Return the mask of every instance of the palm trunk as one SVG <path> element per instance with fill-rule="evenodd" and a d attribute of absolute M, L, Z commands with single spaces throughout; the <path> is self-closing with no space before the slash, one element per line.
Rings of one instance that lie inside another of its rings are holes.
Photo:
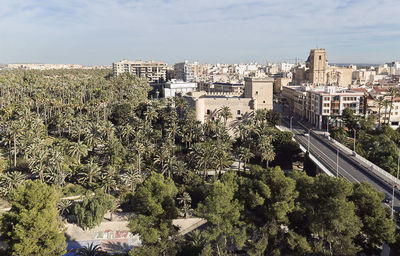
<path fill-rule="evenodd" d="M 16 158 L 17 154 L 16 147 L 16 136 L 15 133 L 13 137 L 14 143 L 14 167 L 16 167 Z"/>
<path fill-rule="evenodd" d="M 389 109 L 389 114 L 388 125 L 390 125 L 390 121 L 392 108 L 393 102 L 393 95 L 391 98 Z"/>

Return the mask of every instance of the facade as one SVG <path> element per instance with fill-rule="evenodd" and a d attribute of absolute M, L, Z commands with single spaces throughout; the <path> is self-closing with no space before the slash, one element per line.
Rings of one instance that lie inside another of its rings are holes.
<path fill-rule="evenodd" d="M 244 84 L 238 83 L 239 84 L 227 83 L 214 83 L 210 85 L 209 86 L 207 89 L 208 92 L 214 92 L 233 93 L 239 95 L 241 95 L 244 91 Z"/>
<path fill-rule="evenodd" d="M 197 83 L 190 83 L 174 79 L 164 84 L 162 91 L 162 96 L 165 98 L 169 98 L 177 96 L 178 94 L 183 95 L 184 95 L 189 92 L 194 91 L 197 89 Z"/>
<path fill-rule="evenodd" d="M 231 125 L 235 121 L 241 120 L 245 116 L 250 114 L 256 110 L 264 108 L 268 109 L 272 109 L 273 105 L 272 96 L 273 98 L 273 78 L 245 78 L 245 85 L 244 94 L 239 94 L 234 92 L 228 93 L 220 92 L 208 93 L 204 91 L 188 93 L 185 97 L 188 102 L 195 110 L 197 120 L 204 122 L 208 119 L 213 117 L 213 115 L 219 111 L 223 106 L 228 106 L 231 110 L 233 118 L 228 120 L 228 125 Z"/>
<path fill-rule="evenodd" d="M 197 62 L 193 63 L 188 62 L 190 61 L 184 61 L 186 62 L 176 63 L 174 66 L 174 68 L 175 78 L 181 80 L 185 82 L 191 82 L 195 81 L 198 76 L 199 70 L 199 66 Z"/>
<path fill-rule="evenodd" d="M 365 93 L 361 91 L 353 91 L 346 88 L 342 88 L 334 86 L 327 86 L 314 88 L 302 86 L 285 86 L 283 89 L 282 95 L 286 100 L 291 114 L 297 117 L 308 121 L 319 129 L 335 123 L 336 127 L 341 120 L 342 111 L 346 108 L 352 109 L 356 115 L 364 115 L 366 107 L 365 97 Z"/>
<path fill-rule="evenodd" d="M 283 86 L 287 86 L 292 82 L 292 78 L 284 77 L 278 77 L 280 78 L 276 78 L 274 82 L 274 91 L 275 93 L 279 93 L 282 92 Z"/>
<path fill-rule="evenodd" d="M 157 83 L 161 82 L 166 81 L 167 71 L 167 63 L 148 61 L 135 61 L 135 62 L 127 60 L 121 60 L 123 61 L 113 63 L 113 75 L 116 76 L 122 73 L 127 72 L 136 76 L 139 78 L 145 78 L 151 83 Z"/>
<path fill-rule="evenodd" d="M 309 71 L 306 78 L 310 83 L 318 85 L 324 85 L 327 83 L 326 76 L 327 66 L 328 66 L 326 58 L 326 50 L 324 49 L 312 49 L 309 56 L 307 61 L 306 62 L 306 67 L 308 67 Z"/>

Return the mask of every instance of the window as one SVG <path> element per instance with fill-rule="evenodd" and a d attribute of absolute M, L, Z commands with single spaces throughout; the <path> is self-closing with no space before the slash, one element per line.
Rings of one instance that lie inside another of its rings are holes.
<path fill-rule="evenodd" d="M 265 104 L 265 101 L 262 102 Z"/>
<path fill-rule="evenodd" d="M 207 114 L 209 115 L 211 113 L 210 109 L 207 109 Z"/>
<path fill-rule="evenodd" d="M 240 115 L 241 113 L 241 111 L 239 110 L 237 110 L 237 114 Z"/>
<path fill-rule="evenodd" d="M 319 59 L 320 60 L 322 60 L 322 56 L 320 54 Z"/>
<path fill-rule="evenodd" d="M 329 103 L 324 103 L 324 107 L 329 107 Z"/>
<path fill-rule="evenodd" d="M 256 91 L 255 94 L 258 95 L 258 91 Z"/>

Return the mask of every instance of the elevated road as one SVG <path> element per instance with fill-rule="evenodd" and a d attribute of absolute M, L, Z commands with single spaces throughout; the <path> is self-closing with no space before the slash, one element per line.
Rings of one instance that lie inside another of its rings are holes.
<path fill-rule="evenodd" d="M 309 136 L 309 129 L 295 120 L 292 120 L 292 130 L 295 140 L 305 148 L 324 165 L 330 172 L 346 179 L 352 183 L 358 183 L 365 182 L 369 183 L 379 191 L 385 194 L 387 198 L 392 199 L 393 183 L 374 174 L 365 167 L 353 160 L 352 160 L 351 156 L 344 152 L 342 152 L 336 147 L 320 135 L 311 131 Z M 394 210 L 400 210 L 400 192 L 395 188 L 394 203 Z M 288 129 L 290 129 L 290 122 L 287 118 L 282 120 L 282 125 Z"/>

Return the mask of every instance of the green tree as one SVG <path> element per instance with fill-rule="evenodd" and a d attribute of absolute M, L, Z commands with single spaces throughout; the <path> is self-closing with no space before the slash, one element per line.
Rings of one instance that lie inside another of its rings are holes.
<path fill-rule="evenodd" d="M 177 189 L 174 183 L 171 179 L 164 179 L 163 175 L 156 173 L 152 173 L 142 184 L 138 186 L 132 202 L 134 202 L 133 208 L 136 215 L 131 218 L 129 222 L 129 227 L 132 232 L 140 235 L 143 246 L 132 251 L 131 254 L 138 255 L 158 255 L 165 254 L 174 248 L 174 237 L 176 234 L 176 230 L 172 224 L 172 220 L 178 216 L 178 212 L 175 203 L 174 199 L 177 193 Z"/>
<path fill-rule="evenodd" d="M 323 175 L 319 175 L 315 178 L 309 177 L 303 173 L 293 172 L 292 176 L 296 181 L 296 187 L 299 194 L 296 201 L 298 206 L 291 215 L 291 225 L 296 228 L 298 233 L 305 235 L 309 241 L 314 253 L 325 255 L 356 255 L 361 249 L 355 242 L 356 237 L 360 234 L 362 223 L 356 213 L 357 209 L 353 202 L 347 200 L 353 193 L 353 185 L 343 179 L 339 179 Z"/>
<path fill-rule="evenodd" d="M 371 184 L 367 183 L 357 184 L 352 185 L 354 186 L 353 194 L 350 196 L 350 200 L 356 205 L 356 213 L 363 223 L 362 228 L 357 240 L 358 244 L 364 248 L 364 252 L 371 255 L 374 254 L 379 254 L 380 248 L 384 242 L 391 243 L 395 242 L 395 232 L 396 226 L 393 220 L 389 209 L 385 207 L 382 203 L 384 199 L 384 194 L 379 192 L 373 188 Z"/>
<path fill-rule="evenodd" d="M 218 111 L 218 115 L 224 119 L 224 124 L 226 128 L 227 120 L 230 118 L 232 118 L 232 114 L 231 110 L 228 106 L 224 106 Z"/>
<path fill-rule="evenodd" d="M 0 220 L 1 224 L 0 229 L 1 239 L 8 243 L 8 255 L 17 255 L 21 256 L 28 255 L 61 255 L 65 253 L 66 246 L 63 225 L 59 216 L 56 205 L 57 201 L 57 193 L 54 188 L 42 183 L 38 181 L 27 181 L 25 184 L 17 188 L 10 196 L 11 210 L 3 214 Z"/>
<path fill-rule="evenodd" d="M 221 255 L 223 251 L 227 250 L 227 244 L 230 240 L 239 250 L 244 244 L 246 238 L 244 224 L 240 219 L 242 207 L 238 200 L 235 197 L 235 193 L 239 189 L 235 180 L 235 176 L 233 172 L 229 172 L 222 175 L 221 180 L 213 183 L 209 190 L 204 202 L 198 205 L 197 212 L 211 223 L 211 227 L 206 231 L 209 235 L 209 245 Z"/>
<path fill-rule="evenodd" d="M 88 193 L 85 197 L 82 203 L 76 204 L 74 209 L 74 213 L 77 218 L 77 224 L 84 229 L 90 229 L 100 224 L 103 220 L 106 213 L 111 207 L 114 199 L 109 195 L 101 191 L 96 191 L 93 196 Z"/>
<path fill-rule="evenodd" d="M 345 108 L 342 112 L 342 119 L 345 125 L 350 131 L 357 130 L 358 130 L 359 126 L 358 124 L 358 120 L 356 116 L 355 115 L 353 110 L 349 108 Z"/>

